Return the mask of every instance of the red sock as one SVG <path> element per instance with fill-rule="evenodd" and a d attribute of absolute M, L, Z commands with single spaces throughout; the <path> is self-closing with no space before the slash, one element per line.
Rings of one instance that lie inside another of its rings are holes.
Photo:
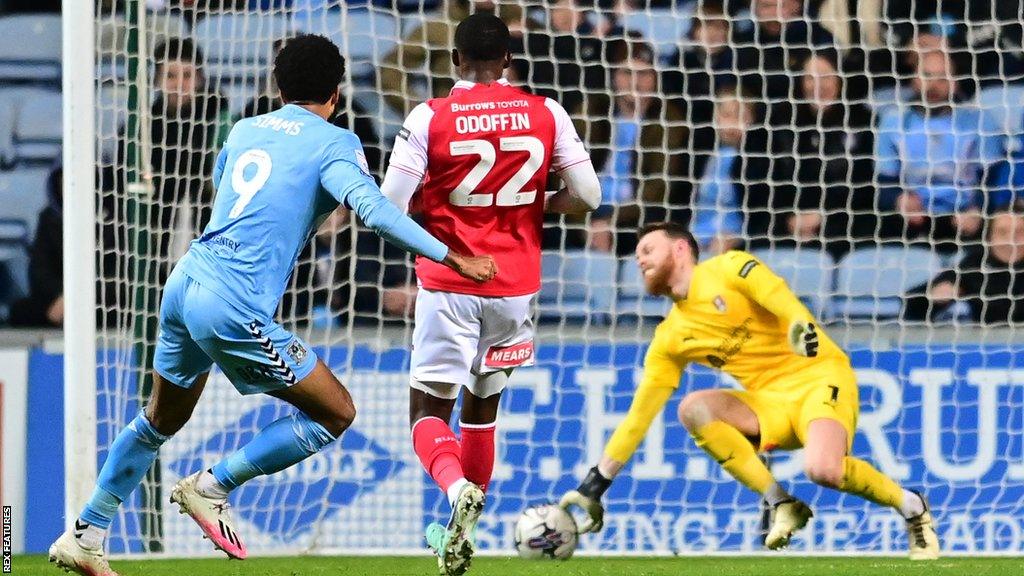
<path fill-rule="evenodd" d="M 460 422 L 460 429 L 462 437 L 462 463 L 467 480 L 476 484 L 485 491 L 492 475 L 494 465 L 495 449 L 494 439 L 495 431 L 495 423 L 483 425 L 464 424 Z"/>
<path fill-rule="evenodd" d="M 465 477 L 460 461 L 461 453 L 459 442 L 454 433 L 446 423 L 439 418 L 433 417 L 426 417 L 417 421 L 412 428 L 412 433 L 414 448 L 424 468 L 427 472 L 442 489 L 446 491 L 455 482 Z"/>

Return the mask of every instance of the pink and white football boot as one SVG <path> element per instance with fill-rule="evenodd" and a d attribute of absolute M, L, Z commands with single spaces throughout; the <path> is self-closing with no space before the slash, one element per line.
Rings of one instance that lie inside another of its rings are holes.
<path fill-rule="evenodd" d="M 197 490 L 196 482 L 202 472 L 198 472 L 181 480 L 173 487 L 170 500 L 179 505 L 180 513 L 189 515 L 200 527 L 205 537 L 211 540 L 216 548 L 224 552 L 231 558 L 242 560 L 247 557 L 247 550 L 237 533 L 229 511 L 229 506 L 226 498 L 222 499 L 207 497 Z"/>

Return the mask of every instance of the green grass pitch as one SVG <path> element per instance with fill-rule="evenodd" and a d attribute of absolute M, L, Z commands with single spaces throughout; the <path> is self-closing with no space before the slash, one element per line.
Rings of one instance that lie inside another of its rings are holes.
<path fill-rule="evenodd" d="M 527 562 L 517 558 L 477 557 L 467 576 L 799 576 L 989 576 L 1024 575 L 1024 558 L 950 558 L 921 563 L 893 557 L 806 557 L 781 555 L 776 557 L 708 557 L 644 558 L 603 557 L 576 558 L 566 562 L 541 561 Z M 433 558 L 424 557 L 322 557 L 252 558 L 242 562 L 212 559 L 113 561 L 111 566 L 122 576 L 431 576 L 438 574 Z M 49 564 L 44 556 L 18 556 L 13 559 L 12 574 L 27 576 L 57 576 L 63 573 Z"/>

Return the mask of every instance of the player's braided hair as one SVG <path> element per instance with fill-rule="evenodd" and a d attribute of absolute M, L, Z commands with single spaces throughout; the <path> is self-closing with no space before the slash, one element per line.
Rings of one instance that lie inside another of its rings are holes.
<path fill-rule="evenodd" d="M 455 46 L 461 57 L 469 61 L 476 61 L 485 62 L 499 60 L 505 57 L 510 45 L 510 33 L 506 24 L 498 17 L 493 14 L 480 12 L 469 16 L 459 23 L 456 29 L 454 38 Z"/>
<path fill-rule="evenodd" d="M 676 239 L 684 239 L 687 243 L 693 255 L 695 261 L 699 261 L 699 246 L 695 238 L 689 230 L 683 225 L 679 223 L 666 221 L 662 222 L 648 224 L 639 229 L 637 236 L 638 240 L 642 238 L 646 235 L 658 231 L 663 231 L 669 238 Z"/>
<path fill-rule="evenodd" d="M 319 35 L 303 34 L 289 39 L 278 53 L 274 62 L 274 76 L 283 99 L 286 102 L 323 104 L 327 102 L 337 90 L 345 72 L 345 61 L 337 46 L 327 38 Z"/>

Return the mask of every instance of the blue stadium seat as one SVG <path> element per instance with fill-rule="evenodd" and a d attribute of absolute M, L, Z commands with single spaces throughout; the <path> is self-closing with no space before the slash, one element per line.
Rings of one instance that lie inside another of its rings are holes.
<path fill-rule="evenodd" d="M 61 112 L 60 93 L 53 90 L 28 86 L 22 86 L 0 90 L 0 164 L 8 166 L 18 162 L 50 162 L 59 154 L 62 137 L 61 130 Z"/>
<path fill-rule="evenodd" d="M 664 60 L 669 58 L 679 50 L 680 46 L 689 42 L 687 38 L 689 31 L 694 8 L 694 4 L 689 4 L 675 9 L 658 9 L 630 11 L 623 21 L 623 25 L 626 30 L 634 30 L 642 33 L 644 37 L 653 47 L 659 60 Z"/>
<path fill-rule="evenodd" d="M 542 255 L 542 286 L 538 299 L 540 320 L 588 320 L 599 323 L 608 322 L 611 313 L 615 287 L 616 261 L 612 254 L 584 251 L 569 251 L 565 253 L 547 252 Z"/>
<path fill-rule="evenodd" d="M 55 14 L 25 14 L 0 17 L 0 62 L 0 81 L 18 81 L 59 82 L 61 74 L 61 43 L 62 33 L 60 16 Z"/>
<path fill-rule="evenodd" d="M 61 153 L 62 131 L 62 98 L 59 92 L 41 90 L 29 95 L 22 100 L 18 110 L 14 133 L 15 153 L 19 162 L 41 162 L 50 163 Z"/>
<path fill-rule="evenodd" d="M 0 219 L 21 221 L 26 223 L 28 240 L 33 239 L 39 214 L 48 202 L 47 185 L 48 176 L 51 170 L 47 168 L 22 168 L 0 173 Z"/>
<path fill-rule="evenodd" d="M 380 141 L 390 147 L 402 126 L 403 118 L 389 106 L 385 105 L 379 91 L 370 89 L 361 89 L 357 86 L 352 95 L 353 103 L 358 104 L 372 120 Z"/>
<path fill-rule="evenodd" d="M 617 316 L 663 318 L 669 311 L 672 304 L 670 299 L 651 296 L 646 294 L 639 268 L 635 260 L 631 259 L 624 259 L 619 262 L 618 285 L 619 289 L 615 312 Z"/>
<path fill-rule="evenodd" d="M 428 12 L 422 13 L 415 11 L 401 14 L 400 20 L 399 31 L 401 38 L 404 38 L 410 34 L 416 29 L 420 27 L 429 21 L 443 19 L 445 15 L 435 12 Z"/>
<path fill-rule="evenodd" d="M 997 131 L 997 136 L 1019 136 L 1024 122 L 1024 86 L 1012 85 L 986 87 L 980 91 L 977 97 L 977 105 L 983 117 L 985 126 L 991 127 Z"/>
<path fill-rule="evenodd" d="M 7 311 L 3 309 L 18 299 L 27 295 L 29 290 L 28 267 L 29 226 L 25 221 L 14 218 L 0 218 L 0 317 Z"/>
<path fill-rule="evenodd" d="M 941 259 L 929 250 L 923 248 L 895 246 L 882 246 L 856 250 L 847 255 L 838 265 L 837 276 L 837 295 L 833 301 L 833 318 L 849 320 L 865 319 L 870 320 L 890 319 L 899 316 L 902 305 L 902 296 L 910 289 L 926 283 L 943 269 Z"/>
<path fill-rule="evenodd" d="M 4 101 L 0 98 L 0 167 L 8 167 L 14 163 L 16 159 L 16 155 L 14 145 L 14 129 L 17 111 L 13 103 Z"/>
<path fill-rule="evenodd" d="M 3 269 L 3 283 L 9 283 L 6 289 L 0 289 L 0 305 L 7 304 L 28 294 L 28 248 L 34 236 L 39 214 L 47 202 L 46 184 L 49 173 L 48 169 L 37 168 L 35 169 L 23 169 L 0 173 L 0 265 Z"/>
<path fill-rule="evenodd" d="M 762 261 L 787 282 L 790 288 L 812 312 L 816 318 L 824 318 L 828 316 L 828 302 L 833 289 L 833 272 L 835 264 L 831 256 L 826 251 L 786 248 L 752 251 L 753 255 Z"/>
<path fill-rule="evenodd" d="M 351 75 L 355 79 L 364 79 L 375 75 L 375 64 L 380 61 L 396 46 L 399 36 L 398 20 L 391 15 L 376 9 L 356 8 L 352 9 L 345 7 L 338 10 L 318 10 L 297 12 L 293 21 L 296 30 L 324 35 L 332 39 L 340 48 L 347 61 Z"/>
<path fill-rule="evenodd" d="M 99 18 L 96 25 L 96 40 L 100 57 L 97 63 L 100 78 L 124 78 L 126 74 L 127 39 L 129 31 L 127 21 L 120 15 Z M 156 45 L 171 37 L 185 37 L 189 35 L 188 27 L 183 18 L 177 13 L 163 12 L 164 13 L 150 12 L 146 14 L 147 41 L 148 47 L 143 51 L 147 58 L 154 53 Z"/>
<path fill-rule="evenodd" d="M 290 22 L 286 16 L 279 14 L 235 14 L 228 13 L 210 15 L 197 23 L 192 33 L 204 52 L 208 70 L 208 76 L 218 78 L 242 78 L 257 79 L 265 74 L 272 55 L 274 42 L 290 34 Z"/>

